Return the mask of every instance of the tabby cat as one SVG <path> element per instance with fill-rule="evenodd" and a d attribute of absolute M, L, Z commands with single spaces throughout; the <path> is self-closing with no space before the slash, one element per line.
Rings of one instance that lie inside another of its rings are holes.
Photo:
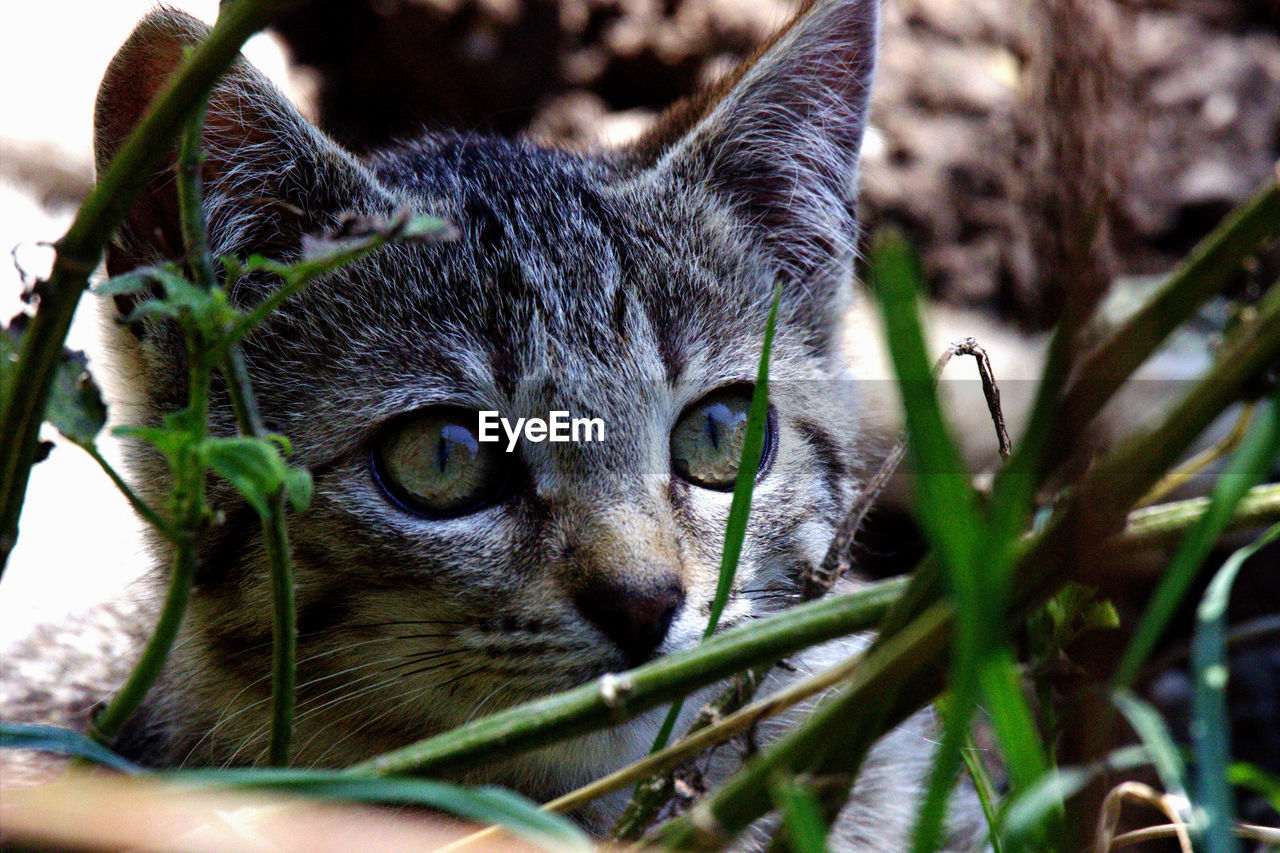
<path fill-rule="evenodd" d="M 765 320 L 777 282 L 782 293 L 772 359 L 769 425 L 742 562 L 721 625 L 728 628 L 791 602 L 859 489 L 859 407 L 839 344 L 853 288 L 856 177 L 878 37 L 878 0 L 818 0 L 752 61 L 626 148 L 584 153 L 471 134 L 429 134 L 364 159 L 346 152 L 302 118 L 268 81 L 241 60 L 212 94 L 206 134 L 205 209 L 217 255 L 297 257 L 308 235 L 326 232 L 349 214 L 388 214 L 404 208 L 449 219 L 459 232 L 451 243 L 395 245 L 309 287 L 246 342 L 244 354 L 267 424 L 293 441 L 293 460 L 314 472 L 315 496 L 310 510 L 291 519 L 299 604 L 299 701 L 294 763 L 341 767 L 502 708 L 696 645 L 707 622 Z M 264 760 L 269 730 L 270 592 L 257 516 L 225 483 L 211 482 L 211 500 L 226 516 L 206 537 L 183 636 L 161 682 L 116 745 L 125 755 L 151 765 L 244 765 Z M 872 754 L 838 832 L 847 849 L 902 851 L 929 756 L 929 722 L 921 716 L 888 737 Z M 105 73 L 96 110 L 96 159 L 105 165 L 204 26 L 179 12 L 157 11 L 141 22 Z M 465 779 L 505 784 L 538 799 L 550 798 L 643 755 L 666 711 L 660 708 L 622 726 L 473 771 Z M 158 321 L 119 328 L 113 350 L 138 422 L 152 423 L 185 403 L 182 345 L 175 329 Z M 108 251 L 111 274 L 183 254 L 171 173 L 153 179 Z M 533 418 L 557 411 L 604 421 L 604 442 L 478 442 L 477 412 Z M 158 503 L 168 487 L 163 460 L 139 448 L 130 461 L 139 490 Z M 804 671 L 852 652 L 851 639 L 801 655 L 791 670 Z M 227 397 L 215 387 L 211 416 L 217 433 L 235 429 Z M 239 305 L 260 299 L 273 282 L 249 278 L 229 295 Z M 581 817 L 604 831 L 621 803 L 612 800 Z M 711 781 L 731 771 L 740 755 L 725 748 L 712 761 Z M 166 546 L 155 543 L 157 566 L 167 565 Z M 702 703 L 692 698 L 682 726 Z"/>

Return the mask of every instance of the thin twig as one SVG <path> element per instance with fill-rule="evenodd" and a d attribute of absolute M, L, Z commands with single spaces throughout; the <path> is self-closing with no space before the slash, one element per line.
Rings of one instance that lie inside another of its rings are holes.
<path fill-rule="evenodd" d="M 801 600 L 806 601 L 821 597 L 845 574 L 853 568 L 852 547 L 869 513 L 898 469 L 907 451 L 907 435 L 904 429 L 873 477 L 860 492 L 854 505 L 839 525 L 819 567 L 805 575 L 802 581 Z M 977 364 L 984 394 L 996 433 L 1001 457 L 1008 458 L 1011 445 L 1000 400 L 1000 393 L 986 351 L 971 336 L 950 345 L 939 358 L 933 369 L 933 380 L 937 381 L 943 370 L 955 355 L 973 356 Z"/>

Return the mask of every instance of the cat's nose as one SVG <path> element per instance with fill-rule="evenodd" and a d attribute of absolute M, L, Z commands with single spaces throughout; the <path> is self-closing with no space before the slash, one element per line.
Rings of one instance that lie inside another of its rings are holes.
<path fill-rule="evenodd" d="M 582 615 L 611 639 L 623 653 L 630 667 L 648 661 L 665 638 L 677 613 L 685 600 L 684 590 L 677 581 L 667 580 L 642 584 L 627 584 L 614 581 L 598 581 L 576 594 L 575 604 Z"/>

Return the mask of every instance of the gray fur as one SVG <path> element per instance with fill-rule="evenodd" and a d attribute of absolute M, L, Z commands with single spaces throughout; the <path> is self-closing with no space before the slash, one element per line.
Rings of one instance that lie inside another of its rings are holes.
<path fill-rule="evenodd" d="M 426 135 L 361 163 L 309 126 L 266 81 L 242 63 L 213 95 L 207 136 L 206 207 L 215 253 L 297 255 L 304 233 L 330 227 L 345 213 L 386 213 L 403 206 L 453 220 L 462 235 L 454 244 L 394 246 L 309 287 L 247 341 L 244 353 L 265 418 L 296 447 L 293 461 L 313 469 L 317 489 L 311 510 L 291 519 L 300 611 L 297 765 L 342 766 L 488 713 L 625 667 L 617 649 L 574 609 L 569 591 L 592 577 L 678 576 L 687 598 L 660 652 L 696 645 L 714 592 L 730 495 L 695 488 L 670 474 L 667 437 L 683 408 L 717 387 L 753 380 L 774 282 L 784 285 L 770 376 L 780 442 L 773 464 L 758 486 L 738 580 L 722 623 L 728 627 L 788 603 L 803 572 L 818 562 L 859 485 L 858 409 L 837 343 L 852 284 L 856 166 L 873 64 L 878 15 L 876 0 L 824 0 L 780 38 L 703 117 L 659 147 L 583 155 L 471 135 Z M 269 722 L 270 596 L 256 516 L 223 483 L 212 483 L 211 498 L 228 519 L 208 536 L 183 637 L 161 685 L 119 746 L 134 757 L 158 765 L 254 765 L 265 757 Z M 369 443 L 379 425 L 399 414 L 442 401 L 529 417 L 555 409 L 606 420 L 608 442 L 523 445 L 526 480 L 508 501 L 462 518 L 436 522 L 411 515 L 384 498 L 369 471 Z M 873 754 L 840 830 L 849 850 L 901 850 L 930 748 L 923 716 L 889 737 Z M 626 725 L 486 768 L 467 778 L 510 785 L 536 798 L 552 797 L 642 755 L 663 715 L 658 709 Z M 118 336 L 140 422 L 153 422 L 182 404 L 185 384 L 174 330 L 153 324 Z M 112 251 L 113 273 L 166 253 L 165 226 L 134 213 Z M 200 25 L 174 12 L 158 12 L 141 24 L 131 47 L 198 37 Z M 114 149 L 113 111 L 129 81 L 108 75 L 98 106 L 100 161 Z M 134 477 L 145 496 L 157 502 L 168 487 L 162 461 L 140 448 L 132 458 Z M 853 640 L 815 650 L 797 663 L 801 671 L 853 652 Z M 215 387 L 212 418 L 219 433 L 234 429 L 225 395 Z M 270 282 L 241 284 L 231 298 L 244 305 L 262 296 Z M 618 803 L 590 811 L 587 822 L 604 829 Z M 727 748 L 716 753 L 712 777 L 732 772 Z"/>

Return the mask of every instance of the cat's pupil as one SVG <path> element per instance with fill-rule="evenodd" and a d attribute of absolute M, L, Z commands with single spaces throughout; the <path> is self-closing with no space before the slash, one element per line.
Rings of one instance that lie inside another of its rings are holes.
<path fill-rule="evenodd" d="M 452 480 L 458 476 L 457 470 L 450 472 L 450 462 L 461 454 L 462 458 L 457 467 L 463 466 L 478 454 L 478 444 L 475 437 L 462 426 L 455 424 L 447 424 L 441 429 L 437 447 L 437 465 L 440 472 Z"/>
<path fill-rule="evenodd" d="M 722 435 L 726 432 L 730 432 L 736 440 L 736 432 L 741 428 L 745 431 L 746 411 L 735 412 L 723 403 L 717 402 L 709 406 L 706 411 L 707 434 L 713 449 L 718 451 L 722 449 Z"/>
<path fill-rule="evenodd" d="M 481 445 L 477 434 L 476 413 L 451 407 L 440 407 L 402 418 L 384 430 L 372 459 L 376 479 L 393 501 L 414 512 L 429 517 L 452 517 L 474 511 L 493 503 L 500 497 L 507 478 L 506 462 L 494 451 L 495 445 Z"/>
<path fill-rule="evenodd" d="M 735 387 L 715 392 L 689 408 L 677 423 L 671 435 L 671 458 L 674 471 L 682 478 L 700 487 L 718 490 L 729 490 L 735 482 L 746 437 L 746 429 L 751 400 L 751 390 Z M 766 426 L 765 448 L 773 445 L 771 420 Z M 760 459 L 762 471 L 767 460 L 767 454 Z"/>

